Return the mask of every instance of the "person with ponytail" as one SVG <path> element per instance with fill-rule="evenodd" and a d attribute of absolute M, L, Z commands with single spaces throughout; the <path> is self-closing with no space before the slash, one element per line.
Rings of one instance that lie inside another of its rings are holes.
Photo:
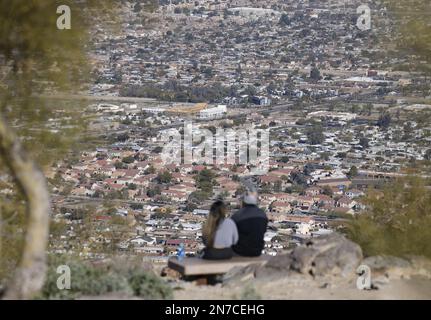
<path fill-rule="evenodd" d="M 234 221 L 227 217 L 228 213 L 227 207 L 223 201 L 219 200 L 212 204 L 207 221 L 204 223 L 202 232 L 204 244 L 207 246 L 204 250 L 202 258 L 211 260 L 230 259 L 233 255 L 233 251 L 231 247 L 238 242 L 238 231 Z"/>

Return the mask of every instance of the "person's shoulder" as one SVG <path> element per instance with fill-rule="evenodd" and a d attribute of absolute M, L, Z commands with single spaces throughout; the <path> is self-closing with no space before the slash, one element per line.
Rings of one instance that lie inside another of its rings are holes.
<path fill-rule="evenodd" d="M 259 209 L 263 218 L 267 220 L 268 220 L 268 217 L 266 211 L 260 208 Z"/>
<path fill-rule="evenodd" d="M 252 205 L 254 206 L 250 206 L 249 209 L 250 212 L 261 214 L 265 214 L 265 211 L 263 209 L 256 205 Z"/>
<path fill-rule="evenodd" d="M 220 227 L 221 229 L 226 230 L 230 230 L 238 228 L 236 226 L 236 225 L 235 221 L 230 218 L 225 218 L 222 223 Z"/>
<path fill-rule="evenodd" d="M 238 210 L 229 218 L 232 220 L 233 220 L 233 222 L 240 217 L 241 213 L 243 210 L 243 208 L 242 208 Z"/>
<path fill-rule="evenodd" d="M 257 206 L 255 206 L 253 212 L 252 216 L 256 218 L 262 218 L 267 219 L 266 211 L 261 208 Z"/>
<path fill-rule="evenodd" d="M 266 214 L 265 210 L 261 209 L 263 208 L 257 207 L 256 207 L 258 212 L 266 216 Z"/>
<path fill-rule="evenodd" d="M 233 226 L 231 225 L 236 225 L 234 220 L 231 218 L 226 218 L 224 221 L 225 224 L 229 225 Z"/>

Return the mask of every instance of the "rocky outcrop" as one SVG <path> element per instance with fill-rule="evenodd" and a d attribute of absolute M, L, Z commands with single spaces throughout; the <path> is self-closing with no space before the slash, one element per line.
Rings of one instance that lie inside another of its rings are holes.
<path fill-rule="evenodd" d="M 292 271 L 313 276 L 319 276 L 330 275 L 347 277 L 353 275 L 357 267 L 360 263 L 362 259 L 362 251 L 360 247 L 340 234 L 336 233 L 308 240 L 305 244 L 294 249 L 288 254 L 273 257 L 268 262 L 257 274 L 260 276 L 265 276 L 265 274 L 273 272 L 290 272 Z"/>
<path fill-rule="evenodd" d="M 224 275 L 222 282 L 212 286 L 204 286 L 182 280 L 174 284 L 183 290 L 174 290 L 175 299 L 200 299 L 204 297 L 208 299 L 240 299 L 244 297 L 249 297 L 248 292 L 255 293 L 263 299 L 397 299 L 431 299 L 431 260 L 421 257 L 409 257 L 401 258 L 386 256 L 374 256 L 363 259 L 361 248 L 340 234 L 335 233 L 330 235 L 310 239 L 303 244 L 286 253 L 271 257 L 264 266 L 257 264 L 234 268 Z M 368 284 L 363 287 L 359 284 Z"/>
<path fill-rule="evenodd" d="M 380 288 L 393 280 L 398 280 L 402 279 L 407 280 L 413 277 L 418 276 L 424 279 L 431 279 L 431 260 L 421 257 L 414 256 L 406 258 L 407 259 L 391 256 L 372 256 L 364 259 L 361 264 L 369 267 L 370 269 L 373 287 Z"/>
<path fill-rule="evenodd" d="M 223 282 L 210 287 L 206 286 L 199 286 L 186 282 L 180 282 L 183 290 L 175 290 L 176 299 L 198 299 L 202 297 L 213 299 L 239 299 L 244 296 L 244 290 L 248 286 L 261 297 L 265 299 L 431 299 L 431 260 L 419 257 L 413 257 L 399 258 L 387 256 L 362 257 L 362 251 L 359 246 L 339 234 L 333 234 L 311 239 L 287 253 L 272 257 L 264 266 L 255 264 L 232 269 L 223 277 Z M 363 271 L 369 272 L 371 282 L 369 286 L 360 287 L 357 283 L 368 274 Z"/>
<path fill-rule="evenodd" d="M 225 277 L 225 282 L 241 279 L 241 280 L 253 278 L 271 278 L 285 276 L 294 273 L 310 276 L 313 278 L 323 276 L 333 276 L 350 277 L 355 275 L 356 269 L 363 259 L 361 247 L 337 233 L 332 234 L 308 240 L 304 245 L 299 246 L 286 254 L 278 255 L 273 257 L 263 266 L 252 265 L 245 268 L 237 268 L 230 271 Z"/>

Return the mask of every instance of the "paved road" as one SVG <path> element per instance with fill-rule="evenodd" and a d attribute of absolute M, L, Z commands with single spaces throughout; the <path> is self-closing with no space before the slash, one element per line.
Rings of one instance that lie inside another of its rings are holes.
<path fill-rule="evenodd" d="M 114 96 L 97 95 L 75 94 L 46 94 L 44 95 L 40 95 L 39 97 L 47 99 L 66 100 L 77 100 L 100 101 L 107 101 L 111 102 L 114 101 L 118 102 L 141 103 L 146 103 L 151 102 L 158 103 L 162 103 L 169 104 L 165 101 L 159 101 L 155 99 L 149 98 L 128 97 Z"/>
<path fill-rule="evenodd" d="M 151 202 L 147 201 L 144 203 L 131 200 L 117 199 L 96 198 L 84 196 L 64 196 L 56 194 L 51 194 L 51 198 L 57 201 L 62 200 L 74 200 L 74 202 L 65 202 L 64 204 L 76 205 L 76 204 L 80 202 L 97 203 L 101 203 L 107 201 L 117 202 L 126 204 L 130 205 L 131 204 L 152 205 L 156 206 L 165 205 L 170 205 L 170 203 L 156 202 Z"/>

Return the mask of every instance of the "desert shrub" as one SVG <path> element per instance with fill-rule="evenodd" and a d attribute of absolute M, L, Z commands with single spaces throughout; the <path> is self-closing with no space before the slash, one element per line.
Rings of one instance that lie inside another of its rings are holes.
<path fill-rule="evenodd" d="M 425 186 L 423 179 L 411 177 L 397 181 L 388 185 L 380 192 L 370 192 L 367 196 L 365 200 L 368 209 L 363 213 L 358 215 L 348 223 L 346 231 L 349 238 L 350 238 L 361 246 L 365 255 L 368 256 L 381 254 L 399 256 L 417 255 L 426 256 L 431 258 L 431 230 L 431 190 Z"/>
<path fill-rule="evenodd" d="M 241 292 L 240 299 L 243 300 L 260 300 L 262 299 L 260 295 L 257 292 L 254 286 L 247 284 L 243 289 Z"/>
<path fill-rule="evenodd" d="M 23 249 L 25 236 L 24 231 L 25 231 L 26 215 L 21 214 L 24 210 L 23 206 L 18 201 L 20 200 L 5 200 L 4 198 L 0 198 L 0 291 L 7 286 L 7 285 L 12 278 L 21 258 L 21 253 Z"/>
<path fill-rule="evenodd" d="M 133 291 L 134 295 L 148 299 L 172 299 L 172 289 L 162 280 L 154 274 L 148 272 L 137 270 L 130 270 L 129 274 L 128 281 Z"/>
<path fill-rule="evenodd" d="M 69 260 L 51 259 L 47 274 L 47 278 L 41 294 L 41 298 L 48 299 L 73 299 L 82 296 L 95 296 L 105 294 L 111 292 L 121 292 L 131 294 L 132 291 L 128 283 L 127 278 L 120 274 L 106 270 L 106 268 L 93 266 L 89 263 L 77 259 Z M 57 280 L 60 275 L 57 271 L 57 267 L 61 265 L 67 265 L 71 271 L 71 288 L 68 290 L 60 290 L 57 286 Z"/>
<path fill-rule="evenodd" d="M 44 299 L 74 299 L 83 296 L 97 296 L 113 292 L 118 293 L 122 293 L 131 296 L 135 295 L 145 299 L 162 299 L 171 298 L 171 287 L 150 271 L 144 270 L 140 265 L 124 263 L 120 266 L 121 262 L 117 261 L 115 263 L 111 262 L 100 266 L 95 266 L 90 263 L 74 257 L 60 257 L 50 256 L 46 282 L 39 298 Z M 67 265 L 71 271 L 71 288 L 68 290 L 60 290 L 57 286 L 57 279 L 61 274 L 57 273 L 57 267 L 61 265 Z"/>

